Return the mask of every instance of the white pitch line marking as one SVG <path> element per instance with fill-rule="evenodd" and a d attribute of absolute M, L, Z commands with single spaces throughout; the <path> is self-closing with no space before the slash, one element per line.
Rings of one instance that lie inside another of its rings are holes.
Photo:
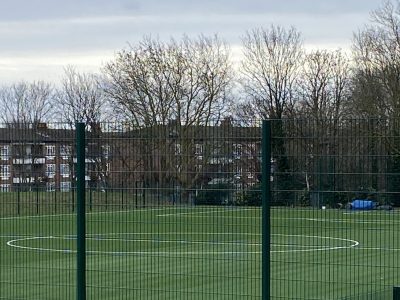
<path fill-rule="evenodd" d="M 270 219 L 281 220 L 303 220 L 317 222 L 338 223 L 345 223 L 366 224 L 389 224 L 387 225 L 395 224 L 399 224 L 400 220 L 386 220 L 382 219 L 370 220 L 365 220 L 345 219 L 336 219 L 316 218 L 309 218 L 303 217 L 305 218 L 296 217 L 290 218 L 292 217 L 283 217 L 285 218 L 277 217 L 273 217 Z"/>
<path fill-rule="evenodd" d="M 86 215 L 109 214 L 118 213 L 129 213 L 136 212 L 149 211 L 166 210 L 177 209 L 174 207 L 164 207 L 162 208 L 142 208 L 131 210 L 110 211 L 89 212 L 86 213 Z M 0 217 L 0 221 L 3 220 L 8 220 L 21 219 L 28 218 L 26 219 L 35 218 L 58 217 L 61 216 L 75 216 L 76 212 L 74 213 L 56 214 L 36 215 L 21 216 L 5 217 Z"/>
<path fill-rule="evenodd" d="M 197 215 L 202 214 L 221 213 L 235 212 L 252 211 L 261 211 L 258 209 L 250 209 L 232 208 L 230 209 L 210 210 L 206 211 L 194 212 L 193 211 L 189 212 L 179 212 L 167 214 L 163 214 L 155 215 L 158 217 L 167 217 L 174 216 Z M 235 218 L 234 216 L 224 216 L 226 217 L 230 217 Z"/>
<path fill-rule="evenodd" d="M 223 254 L 260 254 L 262 251 L 208 251 L 210 250 L 202 251 L 108 251 L 88 250 L 87 254 L 116 254 L 120 255 L 131 254 L 136 255 L 140 254 L 145 255 L 187 255 L 210 254 L 220 255 Z M 348 249 L 356 247 L 360 244 L 358 241 L 348 239 L 333 237 L 299 235 L 276 234 L 271 234 L 278 236 L 299 237 L 316 239 L 344 241 L 352 243 L 351 245 L 337 246 L 309 245 L 293 245 L 296 247 L 308 248 L 306 249 L 297 249 L 275 250 L 271 250 L 271 253 L 281 253 L 302 252 L 325 251 L 343 249 Z M 233 245 L 242 247 L 245 246 L 261 246 L 261 243 L 248 243 L 229 241 L 231 242 L 213 242 L 176 240 L 173 241 L 169 240 L 164 241 L 156 240 L 136 239 L 138 240 L 114 239 L 99 239 L 94 237 L 89 239 L 100 241 L 107 240 L 127 242 L 128 241 L 150 242 L 155 243 L 159 242 L 170 243 L 176 243 L 188 245 L 192 244 L 215 245 Z M 7 242 L 7 246 L 26 250 L 43 251 L 69 253 L 76 253 L 76 250 L 33 247 L 19 245 L 15 244 L 22 241 L 45 239 L 71 239 L 67 236 L 46 236 L 44 237 L 33 237 L 14 239 Z M 275 246 L 282 247 L 287 245 L 275 244 Z"/>
<path fill-rule="evenodd" d="M 340 238 L 335 237 L 319 236 L 298 235 L 282 234 L 271 234 L 274 235 L 282 236 L 295 237 L 301 237 L 317 239 L 322 239 L 335 240 L 348 242 L 352 243 L 351 245 L 347 246 L 337 246 L 329 247 L 323 246 L 319 248 L 305 249 L 299 249 L 279 250 L 274 250 L 270 252 L 273 253 L 303 252 L 324 251 L 333 250 L 346 249 L 350 249 L 359 246 L 359 242 L 355 240 Z"/>
<path fill-rule="evenodd" d="M 400 248 L 393 248 L 377 247 L 357 247 L 357 250 L 366 250 L 387 251 L 400 251 Z"/>

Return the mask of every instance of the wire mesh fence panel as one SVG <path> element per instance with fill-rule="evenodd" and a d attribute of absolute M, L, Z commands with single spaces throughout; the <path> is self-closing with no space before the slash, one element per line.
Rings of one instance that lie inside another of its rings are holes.
<path fill-rule="evenodd" d="M 219 123 L 190 125 L 183 125 L 176 122 L 156 126 L 138 127 L 127 124 L 101 124 L 101 130 L 87 139 L 88 150 L 87 157 L 88 161 L 96 161 L 96 166 L 87 172 L 90 180 L 87 192 L 87 210 L 99 213 L 87 214 L 87 293 L 89 299 L 260 299 L 261 251 L 261 199 L 259 193 L 260 161 L 260 125 L 244 126 L 227 119 Z M 99 153 L 103 153 L 101 160 Z"/>
<path fill-rule="evenodd" d="M 228 119 L 222 122 L 205 125 L 181 125 L 174 121 L 164 125 L 141 127 L 133 127 L 128 124 L 104 124 L 100 135 L 88 138 L 88 160 L 95 161 L 101 147 L 105 152 L 104 161 L 98 160 L 96 168 L 89 171 L 90 182 L 88 190 L 87 207 L 92 213 L 87 215 L 87 294 L 89 299 L 260 299 L 261 222 L 260 197 L 254 199 L 249 195 L 259 182 L 260 126 L 241 126 Z"/>
<path fill-rule="evenodd" d="M 74 135 L 73 128 L 65 124 L 1 124 L 0 129 L 0 299 L 75 299 L 75 241 L 74 237 L 75 229 L 73 181 Z"/>
<path fill-rule="evenodd" d="M 86 251 L 86 291 L 88 299 L 260 299 L 261 254 L 260 139 L 260 124 L 244 125 L 227 119 L 220 122 L 184 126 L 174 122 L 163 125 L 135 127 L 125 123 L 113 124 L 87 124 L 85 145 Z M 77 288 L 77 213 L 76 176 L 77 164 L 75 126 L 68 124 L 5 124 L 0 129 L 1 170 L 0 217 L 0 299 L 75 299 Z"/>
<path fill-rule="evenodd" d="M 271 130 L 271 177 L 266 179 L 272 195 L 262 210 L 261 173 L 261 122 L 238 122 L 228 118 L 221 121 L 186 125 L 177 121 L 149 126 L 134 126 L 128 123 L 98 123 L 86 124 L 84 171 L 86 222 L 86 291 L 88 299 L 262 299 L 262 291 L 269 291 L 272 299 L 391 299 L 393 286 L 399 285 L 399 220 L 397 208 L 400 204 L 400 155 L 399 120 L 368 119 L 364 120 L 268 120 Z M 4 124 L 0 130 L 0 299 L 75 299 L 77 288 L 77 215 L 76 174 L 77 164 L 75 126 L 67 124 Z M 262 240 L 271 242 L 269 256 L 262 255 Z M 262 263 L 262 257 L 270 257 L 268 264 Z M 262 215 L 271 217 L 267 222 L 262 222 Z M 269 273 L 262 272 L 261 267 L 270 267 Z M 263 281 L 262 274 L 267 274 L 270 282 Z"/>
<path fill-rule="evenodd" d="M 398 255 L 400 247 L 399 230 L 400 221 L 397 208 L 400 203 L 399 146 L 399 121 L 371 119 L 359 120 L 275 120 L 271 121 L 272 174 L 271 179 L 272 194 L 271 205 L 271 299 L 391 299 L 393 286 L 398 285 L 400 272 Z"/>

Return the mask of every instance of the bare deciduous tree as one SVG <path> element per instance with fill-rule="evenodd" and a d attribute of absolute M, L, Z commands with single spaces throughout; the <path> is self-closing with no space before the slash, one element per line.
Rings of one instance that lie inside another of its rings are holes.
<path fill-rule="evenodd" d="M 36 159 L 42 155 L 41 151 L 42 147 L 34 137 L 40 123 L 49 121 L 52 116 L 52 106 L 53 87 L 48 83 L 41 81 L 31 82 L 33 83 L 21 82 L 9 86 L 3 87 L 0 91 L 0 109 L 1 113 L 0 118 L 7 126 L 17 129 L 15 136 L 13 136 L 12 150 L 14 157 L 31 162 L 28 164 L 22 164 L 14 167 L 14 173 L 19 181 L 19 185 L 18 189 L 23 188 L 31 190 L 35 187 L 38 189 L 43 183 L 42 178 L 34 170 Z M 28 141 L 20 136 L 22 131 L 27 131 L 31 136 L 32 139 Z"/>
<path fill-rule="evenodd" d="M 89 126 L 90 126 L 106 119 L 104 114 L 105 114 L 107 107 L 107 99 L 100 85 L 98 76 L 90 73 L 80 73 L 72 66 L 66 67 L 61 87 L 57 92 L 57 103 L 59 115 L 63 120 L 73 124 L 78 121 L 83 122 Z"/>
<path fill-rule="evenodd" d="M 1 88 L 0 93 L 0 106 L 2 113 L 0 117 L 3 122 L 13 124 L 12 126 L 16 126 L 16 124 L 20 124 L 21 126 L 25 126 L 28 124 L 35 124 L 48 121 L 53 115 L 52 107 L 53 88 L 51 84 L 41 81 L 37 81 L 31 83 L 21 82 Z"/>
<path fill-rule="evenodd" d="M 397 0 L 394 4 L 388 1 L 372 13 L 372 22 L 354 36 L 353 51 L 357 68 L 353 83 L 352 108 L 354 113 L 361 116 L 374 117 L 370 122 L 369 135 L 380 137 L 384 144 L 384 150 L 379 145 L 361 141 L 366 145 L 362 146 L 375 155 L 382 155 L 383 150 L 391 157 L 381 166 L 376 158 L 370 161 L 371 174 L 381 172 L 381 168 L 387 168 L 387 173 L 396 173 L 400 168 L 400 144 L 398 122 L 400 115 L 400 4 Z M 394 192 L 400 192 L 397 176 L 388 176 L 384 187 Z M 379 187 L 376 179 L 373 187 Z M 391 201 L 396 201 L 395 197 L 390 195 Z"/>
<path fill-rule="evenodd" d="M 372 13 L 373 23 L 367 26 L 355 35 L 353 47 L 354 56 L 357 67 L 357 71 L 355 83 L 355 103 L 354 107 L 361 113 L 365 111 L 376 116 L 385 117 L 400 117 L 400 9 L 399 2 L 395 5 L 390 2 L 386 2 L 382 7 Z"/>
<path fill-rule="evenodd" d="M 243 37 L 244 57 L 241 68 L 242 77 L 241 82 L 244 88 L 245 102 L 238 108 L 243 118 L 255 118 L 264 119 L 271 118 L 280 120 L 291 111 L 294 104 L 295 95 L 294 90 L 296 81 L 298 77 L 298 71 L 303 53 L 300 33 L 292 27 L 287 30 L 278 26 L 272 26 L 268 29 L 262 28 L 254 29 L 250 31 Z M 272 144 L 273 154 L 276 158 L 276 170 L 280 175 L 277 181 L 280 190 L 289 190 L 293 181 L 291 177 L 286 147 L 282 139 L 278 139 Z M 287 134 L 282 122 L 274 122 L 272 130 L 276 136 L 285 137 Z M 290 202 L 293 196 L 285 192 L 277 197 Z"/>
<path fill-rule="evenodd" d="M 82 122 L 86 124 L 86 127 L 90 132 L 88 144 L 89 155 L 93 163 L 90 168 L 91 186 L 103 188 L 107 187 L 109 172 L 107 165 L 107 157 L 103 154 L 109 146 L 104 142 L 101 122 L 106 120 L 107 104 L 107 98 L 100 85 L 99 76 L 89 73 L 80 73 L 72 66 L 66 67 L 61 87 L 57 92 L 57 106 L 59 115 L 62 121 L 68 123 L 71 128 L 74 128 L 76 122 Z M 71 177 L 74 178 L 73 159 L 71 155 L 69 163 L 70 163 Z"/>
<path fill-rule="evenodd" d="M 318 50 L 305 56 L 299 80 L 299 90 L 297 108 L 300 108 L 299 115 L 304 117 L 316 119 L 338 119 L 345 114 L 344 107 L 347 103 L 350 97 L 351 83 L 351 72 L 348 59 L 338 50 L 333 52 L 323 51 Z"/>
<path fill-rule="evenodd" d="M 175 147 L 179 144 L 181 157 L 186 159 L 177 161 L 168 158 L 164 161 L 157 162 L 159 182 L 163 182 L 164 170 L 168 169 L 167 165 L 172 168 L 177 168 L 175 175 L 180 184 L 189 187 L 197 178 L 197 172 L 188 168 L 194 168 L 195 163 L 188 160 L 194 156 L 188 154 L 194 150 L 193 139 L 193 126 L 215 124 L 227 108 L 226 104 L 230 90 L 231 76 L 231 70 L 228 47 L 215 36 L 211 38 L 203 36 L 193 40 L 185 35 L 181 41 L 171 40 L 167 42 L 146 38 L 138 45 L 119 52 L 114 60 L 105 66 L 104 71 L 108 79 L 104 90 L 116 103 L 115 107 L 124 112 L 126 117 L 134 127 L 153 127 L 158 126 L 157 133 L 161 139 L 154 144 L 146 143 L 144 153 L 163 153 L 158 158 L 174 157 Z M 167 137 L 174 137 L 169 139 L 166 145 Z"/>
<path fill-rule="evenodd" d="M 307 120 L 314 126 L 313 131 L 309 132 L 308 126 L 301 126 L 307 123 L 299 124 L 296 129 L 302 136 L 310 136 L 310 139 L 305 139 L 301 144 L 302 152 L 310 154 L 305 156 L 303 170 L 304 179 L 308 191 L 313 187 L 317 189 L 321 188 L 321 181 L 309 176 L 317 169 L 323 170 L 319 157 L 330 156 L 335 161 L 337 152 L 338 125 L 347 113 L 345 108 L 350 98 L 351 74 L 348 60 L 339 50 L 331 52 L 324 50 L 318 50 L 305 55 L 299 79 L 299 87 L 298 100 L 295 107 L 295 117 Z M 331 163 L 332 167 L 337 164 Z M 320 138 L 312 138 L 316 136 Z"/>
<path fill-rule="evenodd" d="M 181 41 L 172 40 L 166 43 L 146 37 L 140 44 L 127 50 L 123 50 L 117 54 L 115 60 L 106 65 L 104 70 L 109 80 L 105 88 L 106 93 L 128 114 L 129 119 L 134 122 L 134 126 L 149 126 L 159 124 L 167 124 L 169 120 L 176 120 L 179 124 L 188 125 L 199 123 L 205 124 L 211 120 L 215 122 L 225 107 L 226 95 L 229 90 L 231 75 L 231 68 L 229 60 L 229 49 L 216 37 L 210 38 L 203 36 L 193 40 L 185 35 Z"/>
<path fill-rule="evenodd" d="M 287 30 L 278 26 L 272 26 L 268 29 L 260 28 L 247 32 L 243 38 L 244 56 L 241 68 L 242 78 L 241 80 L 247 100 L 241 109 L 251 114 L 252 117 L 281 119 L 293 103 L 294 95 L 294 87 L 298 74 L 298 70 L 303 52 L 300 33 L 293 28 Z"/>
<path fill-rule="evenodd" d="M 372 15 L 373 22 L 355 35 L 354 40 L 354 56 L 358 67 L 354 81 L 353 98 L 353 110 L 361 115 L 375 116 L 381 119 L 392 119 L 400 117 L 400 4 L 397 0 L 396 4 L 389 2 L 385 2 L 382 7 L 374 11 Z M 400 142 L 396 139 L 386 139 L 390 150 L 395 153 L 400 153 Z M 396 126 L 392 126 L 383 122 L 382 125 L 388 125 L 392 136 L 398 136 L 399 132 Z"/>

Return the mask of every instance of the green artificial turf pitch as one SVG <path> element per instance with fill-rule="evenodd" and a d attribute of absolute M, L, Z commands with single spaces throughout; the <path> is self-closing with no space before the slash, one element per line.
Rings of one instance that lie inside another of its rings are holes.
<path fill-rule="evenodd" d="M 113 211 L 87 213 L 87 299 L 261 299 L 261 208 L 220 207 L 167 206 Z M 399 256 L 400 252 L 400 219 L 397 211 L 389 212 L 380 211 L 353 213 L 342 210 L 324 210 L 285 208 L 271 208 L 271 299 L 391 299 L 392 287 L 400 282 Z M 74 214 L 38 215 L 32 216 L 8 216 L 0 219 L 0 299 L 75 299 L 76 277 L 76 227 Z"/>

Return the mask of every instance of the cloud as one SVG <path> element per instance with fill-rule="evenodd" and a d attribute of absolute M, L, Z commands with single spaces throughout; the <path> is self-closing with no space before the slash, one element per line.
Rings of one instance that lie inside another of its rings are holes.
<path fill-rule="evenodd" d="M 306 47 L 346 48 L 350 45 L 353 32 L 368 21 L 370 11 L 380 5 L 380 0 L 338 0 L 334 1 L 328 0 L 206 0 L 198 1 L 176 0 L 163 1 L 157 0 L 73 0 L 65 1 L 43 0 L 16 0 L 3 2 L 0 12 L 0 39 L 2 43 L 0 50 L 0 57 L 9 59 L 7 63 L 0 64 L 0 80 L 34 75 L 36 67 L 37 76 L 47 76 L 44 72 L 52 74 L 62 66 L 71 63 L 91 70 L 95 69 L 92 63 L 108 60 L 114 52 L 127 47 L 128 43 L 135 44 L 145 35 L 151 35 L 165 40 L 171 37 L 179 38 L 185 33 L 191 36 L 195 36 L 201 33 L 208 35 L 217 34 L 236 49 L 240 48 L 240 37 L 249 29 L 262 26 L 267 27 L 272 23 L 287 26 L 294 25 L 303 35 Z M 19 70 L 7 75 L 2 74 L 7 70 Z M 104 55 L 103 60 L 98 59 L 100 55 Z M 27 62 L 20 59 L 27 58 Z"/>
<path fill-rule="evenodd" d="M 0 19 L 5 21 L 26 20 L 34 20 L 68 18 L 91 16 L 133 15 L 146 15 L 151 14 L 160 15 L 167 15 L 171 14 L 180 15 L 197 13 L 200 14 L 236 14 L 269 13 L 292 13 L 321 14 L 328 15 L 345 13 L 368 12 L 376 8 L 381 4 L 381 0 L 334 0 L 283 0 L 279 1 L 273 0 L 204 0 L 200 1 L 174 0 L 165 1 L 155 0 L 80 0 L 59 1 L 55 0 L 14 0 L 12 1 L 2 1 L 2 8 L 0 11 Z"/>
<path fill-rule="evenodd" d="M 113 58 L 113 52 L 96 52 L 80 53 L 82 52 L 66 53 L 48 53 L 25 55 L 3 56 L 0 59 L 0 84 L 9 84 L 23 80 L 29 81 L 42 80 L 59 84 L 64 68 L 68 65 L 75 65 L 78 71 L 93 72 L 99 72 L 104 63 Z"/>
<path fill-rule="evenodd" d="M 206 15 L 196 14 L 187 14 L 182 16 L 174 14 L 165 15 L 113 16 L 78 17 L 66 19 L 29 21 L 0 22 L 0 38 L 2 42 L 0 54 L 35 53 L 46 51 L 69 51 L 112 50 L 116 51 L 127 46 L 128 42 L 133 44 L 140 40 L 145 35 L 150 35 L 164 39 L 168 39 L 172 36 L 179 38 L 185 33 L 195 37 L 201 33 L 208 35 L 217 33 L 229 43 L 240 43 L 240 37 L 249 29 L 262 26 L 267 27 L 274 23 L 284 26 L 294 26 L 303 33 L 306 42 L 315 43 L 320 43 L 337 41 L 350 43 L 351 35 L 357 28 L 358 24 L 365 22 L 365 14 L 342 14 L 332 18 L 326 18 L 322 15 L 313 16 L 311 19 L 308 14 L 300 13 L 269 13 L 243 14 L 210 14 Z"/>
<path fill-rule="evenodd" d="M 83 1 L 79 0 L 70 0 L 66 1 L 52 0 L 15 0 L 11 1 L 1 1 L 0 19 L 4 21 L 19 21 L 36 20 L 53 19 L 68 18 L 88 16 L 102 16 L 118 14 L 125 14 L 129 12 L 135 13 L 139 11 L 140 5 L 133 0 L 115 0 L 111 1 L 107 0 L 87 0 Z"/>

